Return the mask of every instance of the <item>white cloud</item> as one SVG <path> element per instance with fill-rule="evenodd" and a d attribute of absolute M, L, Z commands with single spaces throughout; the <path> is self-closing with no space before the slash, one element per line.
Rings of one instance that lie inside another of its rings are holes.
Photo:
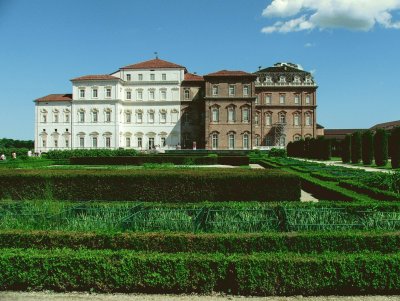
<path fill-rule="evenodd" d="M 400 9 L 400 0 L 272 0 L 271 4 L 264 9 L 262 16 L 269 18 L 285 18 L 288 20 L 275 22 L 275 23 L 262 29 L 262 33 L 271 33 L 275 32 L 284 33 L 296 31 L 311 30 L 315 28 L 323 29 L 330 28 L 341 28 L 366 31 L 371 30 L 377 23 L 385 28 L 389 28 L 400 29 L 400 20 L 394 21 L 392 13 Z"/>
<path fill-rule="evenodd" d="M 316 45 L 313 43 L 307 42 L 309 43 L 304 44 L 304 47 L 308 48 L 313 47 Z"/>

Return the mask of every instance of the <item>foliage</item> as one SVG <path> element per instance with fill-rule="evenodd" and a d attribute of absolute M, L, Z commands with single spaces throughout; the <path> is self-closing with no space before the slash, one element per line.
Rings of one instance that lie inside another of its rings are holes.
<path fill-rule="evenodd" d="M 388 158 L 388 138 L 386 130 L 378 128 L 375 133 L 374 138 L 374 152 L 375 164 L 378 166 L 384 166 L 387 164 Z"/>
<path fill-rule="evenodd" d="M 30 140 L 17 140 L 11 139 L 4 138 L 0 139 L 0 149 L 24 149 L 33 149 L 34 147 L 34 141 Z"/>
<path fill-rule="evenodd" d="M 357 164 L 360 162 L 362 154 L 362 145 L 361 132 L 357 131 L 353 133 L 351 137 L 351 161 L 353 164 Z"/>
<path fill-rule="evenodd" d="M 300 140 L 289 143 L 287 149 L 289 156 L 294 157 L 306 158 L 324 160 L 330 160 L 331 156 L 331 140 L 322 138 L 324 137 L 320 137 L 317 139 L 312 138 L 307 140 L 307 147 L 304 140 Z"/>
<path fill-rule="evenodd" d="M 342 162 L 345 163 L 349 163 L 351 158 L 351 135 L 346 135 L 343 141 L 342 142 L 342 153 L 341 158 L 342 156 Z"/>
<path fill-rule="evenodd" d="M 129 156 L 138 156 L 138 151 L 131 149 L 115 149 L 117 150 L 109 149 L 89 149 L 91 150 L 83 149 L 77 149 L 73 150 L 51 150 L 42 155 L 49 159 L 68 159 L 74 157 L 108 157 Z"/>
<path fill-rule="evenodd" d="M 268 156 L 271 157 L 286 157 L 287 155 L 287 154 L 285 149 L 281 149 L 273 148 L 268 152 Z"/>
<path fill-rule="evenodd" d="M 400 126 L 395 128 L 392 131 L 390 141 L 391 139 L 391 150 L 390 148 L 391 164 L 393 169 L 400 168 Z"/>
<path fill-rule="evenodd" d="M 362 133 L 362 160 L 364 165 L 370 165 L 372 164 L 373 156 L 373 135 L 371 130 L 367 130 Z"/>

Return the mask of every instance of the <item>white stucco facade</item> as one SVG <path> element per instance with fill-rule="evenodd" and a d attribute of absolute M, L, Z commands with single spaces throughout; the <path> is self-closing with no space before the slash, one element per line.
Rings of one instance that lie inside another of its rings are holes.
<path fill-rule="evenodd" d="M 177 148 L 180 142 L 180 124 L 181 84 L 184 79 L 186 68 L 157 59 L 124 67 L 109 75 L 91 75 L 72 79 L 72 94 L 53 94 L 35 100 L 35 152 L 39 153 L 51 150 L 106 148 L 116 149 L 121 147 L 142 150 L 153 148 L 165 149 L 170 148 Z"/>

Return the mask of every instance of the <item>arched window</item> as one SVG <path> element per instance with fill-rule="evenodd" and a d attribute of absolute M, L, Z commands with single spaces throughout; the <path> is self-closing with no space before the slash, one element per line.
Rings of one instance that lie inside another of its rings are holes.
<path fill-rule="evenodd" d="M 185 100 L 189 100 L 190 98 L 190 90 L 189 89 L 185 89 L 184 92 L 184 98 Z"/>
<path fill-rule="evenodd" d="M 218 146 L 219 142 L 218 135 L 217 133 L 213 133 L 212 136 L 212 149 L 218 149 Z"/>
<path fill-rule="evenodd" d="M 254 121 L 255 125 L 259 125 L 259 113 L 257 113 L 256 112 Z"/>
<path fill-rule="evenodd" d="M 267 113 L 265 116 L 265 125 L 267 126 L 271 126 L 272 124 L 272 115 L 271 113 Z"/>
<path fill-rule="evenodd" d="M 229 133 L 228 136 L 228 148 L 230 149 L 234 149 L 235 147 L 235 134 L 233 133 Z"/>
<path fill-rule="evenodd" d="M 284 112 L 280 112 L 282 113 L 279 113 L 279 122 L 282 123 L 286 123 L 286 114 Z"/>
<path fill-rule="evenodd" d="M 255 140 L 255 146 L 260 146 L 260 136 L 258 135 L 256 135 Z"/>
<path fill-rule="evenodd" d="M 297 134 L 295 136 L 294 134 L 294 139 L 292 140 L 297 141 L 301 140 L 301 135 Z"/>
<path fill-rule="evenodd" d="M 212 109 L 212 117 L 211 121 L 214 122 L 219 122 L 219 108 L 215 107 L 213 108 Z"/>
<path fill-rule="evenodd" d="M 242 122 L 245 123 L 249 123 L 250 121 L 250 112 L 249 108 L 246 107 L 242 109 Z"/>
<path fill-rule="evenodd" d="M 228 107 L 228 122 L 235 122 L 236 117 L 235 114 L 236 116 L 235 108 L 233 106 L 229 106 L 231 107 Z"/>
<path fill-rule="evenodd" d="M 300 116 L 297 112 L 295 115 L 294 113 L 293 125 L 296 126 L 300 126 L 301 122 L 300 121 Z"/>
<path fill-rule="evenodd" d="M 312 124 L 312 117 L 310 113 L 306 113 L 305 116 L 305 125 L 307 126 L 311 126 Z"/>
<path fill-rule="evenodd" d="M 286 139 L 285 135 L 282 135 L 279 139 L 279 146 L 283 146 L 283 148 L 286 144 Z"/>
<path fill-rule="evenodd" d="M 243 149 L 249 149 L 249 134 L 245 133 L 243 136 Z"/>

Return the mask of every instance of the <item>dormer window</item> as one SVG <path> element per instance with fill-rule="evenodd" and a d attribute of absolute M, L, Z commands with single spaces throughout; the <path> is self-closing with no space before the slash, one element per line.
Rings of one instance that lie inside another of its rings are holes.
<path fill-rule="evenodd" d="M 267 76 L 265 80 L 267 83 L 272 83 L 272 79 L 271 76 Z"/>
<path fill-rule="evenodd" d="M 280 76 L 279 81 L 281 83 L 286 83 L 286 79 L 285 76 Z"/>
<path fill-rule="evenodd" d="M 300 77 L 299 76 L 295 76 L 294 79 L 294 83 L 299 84 L 300 82 Z"/>
<path fill-rule="evenodd" d="M 185 100 L 189 100 L 190 98 L 190 91 L 191 90 L 188 89 L 184 90 L 184 98 Z"/>
<path fill-rule="evenodd" d="M 307 84 L 311 84 L 312 82 L 311 77 L 309 76 L 307 76 L 305 80 L 305 81 Z"/>

